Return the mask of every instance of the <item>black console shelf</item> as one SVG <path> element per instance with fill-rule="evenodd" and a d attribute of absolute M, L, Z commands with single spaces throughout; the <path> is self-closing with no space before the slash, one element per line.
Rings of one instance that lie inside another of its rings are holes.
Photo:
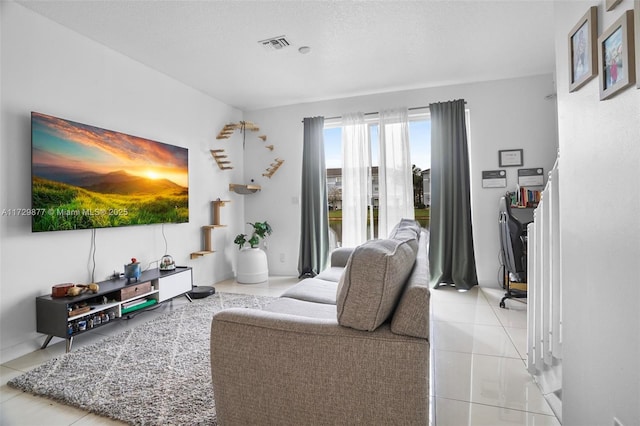
<path fill-rule="evenodd" d="M 128 315 L 122 313 L 124 307 L 129 303 L 139 300 L 156 300 L 149 308 L 177 296 L 183 295 L 191 300 L 188 293 L 192 290 L 192 269 L 188 267 L 177 267 L 172 271 L 149 270 L 142 273 L 138 280 L 130 280 L 123 278 L 117 278 L 97 283 L 100 289 L 95 293 L 88 291 L 74 297 L 53 297 L 49 294 L 36 298 L 37 332 L 48 335 L 41 348 L 45 349 L 54 336 L 66 339 L 66 351 L 70 352 L 74 336 L 88 332 L 96 328 L 101 327 Z M 80 309 L 77 313 L 71 312 Z"/>

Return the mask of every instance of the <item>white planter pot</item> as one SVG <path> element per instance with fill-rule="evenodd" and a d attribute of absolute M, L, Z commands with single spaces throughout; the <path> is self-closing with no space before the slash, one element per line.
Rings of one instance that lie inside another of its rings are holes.
<path fill-rule="evenodd" d="M 260 283 L 268 280 L 268 266 L 266 253 L 262 250 L 258 248 L 242 248 L 238 254 L 237 263 L 237 277 L 236 279 L 238 283 L 247 284 Z"/>

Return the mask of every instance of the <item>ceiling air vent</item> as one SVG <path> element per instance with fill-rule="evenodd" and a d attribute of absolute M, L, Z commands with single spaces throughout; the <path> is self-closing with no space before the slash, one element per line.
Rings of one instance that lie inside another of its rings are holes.
<path fill-rule="evenodd" d="M 257 42 L 262 45 L 265 49 L 270 50 L 280 50 L 289 46 L 290 46 L 290 42 L 286 38 L 285 36 L 279 36 Z"/>

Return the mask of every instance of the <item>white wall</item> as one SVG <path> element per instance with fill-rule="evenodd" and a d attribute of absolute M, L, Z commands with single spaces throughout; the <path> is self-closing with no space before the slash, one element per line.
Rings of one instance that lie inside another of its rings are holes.
<path fill-rule="evenodd" d="M 2 23 L 1 80 L 0 209 L 30 208 L 30 111 L 36 111 L 142 137 L 189 148 L 190 184 L 190 220 L 188 224 L 164 225 L 164 232 L 168 241 L 168 251 L 179 265 L 193 266 L 195 285 L 209 285 L 233 275 L 232 267 L 235 251 L 227 243 L 230 231 L 223 229 L 214 230 L 214 247 L 225 248 L 219 252 L 196 260 L 189 260 L 189 253 L 201 249 L 201 225 L 211 223 L 210 201 L 218 197 L 229 198 L 228 183 L 242 174 L 242 151 L 239 143 L 226 145 L 230 155 L 237 160 L 233 172 L 221 172 L 209 154 L 217 133 L 226 122 L 240 120 L 241 112 L 217 101 L 11 2 L 0 2 Z M 52 284 L 63 282 L 88 283 L 91 279 L 91 230 L 31 234 L 29 217 L 1 216 L 0 221 L 0 313 L 2 362 L 38 348 L 44 337 L 36 333 L 35 296 L 50 293 Z M 129 258 L 136 257 L 145 265 L 166 253 L 161 225 L 96 230 L 95 281 L 103 281 L 115 270 L 121 271 Z M 241 198 L 224 208 L 222 221 L 234 227 L 242 226 L 243 204 Z"/>
<path fill-rule="evenodd" d="M 514 190 L 517 182 L 517 168 L 507 168 L 509 187 L 498 189 L 483 189 L 481 185 L 481 171 L 498 169 L 498 149 L 524 149 L 524 167 L 543 167 L 546 173 L 552 166 L 557 152 L 556 99 L 548 100 L 544 97 L 555 92 L 552 75 L 543 75 L 525 78 L 390 93 L 289 106 L 244 113 L 248 119 L 258 124 L 276 148 L 272 153 L 264 149 L 261 141 L 247 143 L 245 162 L 245 179 L 254 179 L 263 186 L 262 192 L 246 197 L 246 221 L 267 220 L 273 225 L 274 233 L 269 239 L 268 251 L 270 272 L 276 274 L 297 274 L 300 215 L 298 200 L 300 193 L 303 128 L 301 121 L 305 117 L 320 115 L 325 117 L 338 116 L 347 112 L 370 112 L 400 106 L 412 107 L 425 106 L 430 103 L 464 98 L 470 111 L 470 139 L 474 238 L 478 276 L 481 284 L 497 286 L 499 273 L 497 211 L 499 198 L 507 189 Z M 275 156 L 284 159 L 285 163 L 271 179 L 263 178 L 261 174 Z"/>
<path fill-rule="evenodd" d="M 626 426 L 640 424 L 640 266 L 640 171 L 640 91 L 633 87 L 607 101 L 599 101 L 598 78 L 593 80 L 576 92 L 568 93 L 567 37 L 569 32 L 591 5 L 598 5 L 599 33 L 603 32 L 626 10 L 633 8 L 633 0 L 625 0 L 610 12 L 605 12 L 604 1 L 578 2 L 555 2 L 556 52 L 559 121 L 561 222 L 562 281 L 563 285 L 563 425 L 612 425 L 615 416 Z"/>

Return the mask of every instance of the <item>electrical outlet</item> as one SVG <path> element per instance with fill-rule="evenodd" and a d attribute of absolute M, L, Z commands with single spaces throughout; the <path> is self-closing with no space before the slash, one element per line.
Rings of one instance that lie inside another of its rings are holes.
<path fill-rule="evenodd" d="M 285 261 L 285 253 L 280 253 L 280 262 L 284 263 Z"/>
<path fill-rule="evenodd" d="M 613 426 L 624 426 L 620 421 L 620 420 L 615 417 L 613 419 Z"/>

